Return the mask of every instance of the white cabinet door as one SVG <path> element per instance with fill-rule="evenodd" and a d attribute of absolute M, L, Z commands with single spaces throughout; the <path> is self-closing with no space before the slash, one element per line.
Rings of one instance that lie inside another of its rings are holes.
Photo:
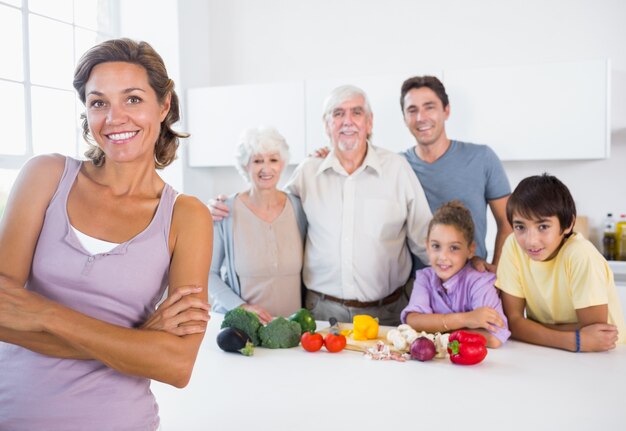
<path fill-rule="evenodd" d="M 485 69 L 444 70 L 444 83 L 449 96 L 452 111 L 447 124 L 447 133 L 450 138 L 489 145 L 502 160 L 550 160 L 573 159 L 600 159 L 609 157 L 610 143 L 609 81 L 610 68 L 607 59 L 572 63 L 556 63 Z"/>

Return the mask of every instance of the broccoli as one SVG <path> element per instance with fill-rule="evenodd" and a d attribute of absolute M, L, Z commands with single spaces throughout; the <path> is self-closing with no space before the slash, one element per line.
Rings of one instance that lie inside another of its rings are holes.
<path fill-rule="evenodd" d="M 261 324 L 257 314 L 238 307 L 227 312 L 224 317 L 221 327 L 223 329 L 229 327 L 236 328 L 245 332 L 250 338 L 254 346 L 258 346 L 260 343 L 258 332 Z"/>
<path fill-rule="evenodd" d="M 265 326 L 262 326 L 259 330 L 259 336 L 261 340 L 261 346 L 264 347 L 273 349 L 278 348 L 288 348 L 297 346 L 299 344 L 301 335 L 301 328 L 299 323 L 285 319 L 284 317 L 277 317 Z"/>

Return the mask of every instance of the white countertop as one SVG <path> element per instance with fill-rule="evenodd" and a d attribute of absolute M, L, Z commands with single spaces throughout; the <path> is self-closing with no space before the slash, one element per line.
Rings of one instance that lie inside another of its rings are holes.
<path fill-rule="evenodd" d="M 473 366 L 455 366 L 447 358 L 423 363 L 416 361 L 400 362 L 367 360 L 361 353 L 348 351 L 332 354 L 324 351 L 309 354 L 300 347 L 277 350 L 257 348 L 252 358 L 221 351 L 215 343 L 223 315 L 214 313 L 197 359 L 192 380 L 186 389 L 179 389 L 157 382 L 153 382 L 152 389 L 160 406 L 163 431 L 224 430 L 397 430 L 409 425 L 414 429 L 502 430 L 586 430 L 623 429 L 626 419 L 626 346 L 622 345 L 612 352 L 578 354 L 511 341 L 498 350 L 491 350 L 483 363 Z"/>

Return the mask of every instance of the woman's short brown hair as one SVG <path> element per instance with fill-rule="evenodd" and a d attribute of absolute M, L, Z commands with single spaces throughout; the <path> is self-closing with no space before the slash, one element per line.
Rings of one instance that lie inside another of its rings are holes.
<path fill-rule="evenodd" d="M 172 125 L 180 120 L 180 112 L 178 96 L 174 90 L 174 83 L 169 77 L 162 58 L 149 44 L 145 42 L 124 38 L 105 41 L 89 49 L 81 58 L 75 70 L 73 84 L 82 103 L 86 102 L 85 88 L 92 70 L 96 65 L 107 62 L 124 62 L 136 64 L 144 68 L 147 72 L 149 84 L 155 92 L 160 103 L 164 103 L 168 95 L 171 94 L 170 107 L 168 114 L 162 122 L 160 132 L 155 146 L 154 155 L 156 168 L 161 169 L 169 165 L 175 160 L 180 138 L 187 138 L 188 134 L 177 132 L 172 129 Z M 90 135 L 86 114 L 81 115 L 82 121 L 82 134 L 90 148 L 84 153 L 97 167 L 105 163 L 105 154 L 98 146 L 93 143 L 93 139 Z"/>

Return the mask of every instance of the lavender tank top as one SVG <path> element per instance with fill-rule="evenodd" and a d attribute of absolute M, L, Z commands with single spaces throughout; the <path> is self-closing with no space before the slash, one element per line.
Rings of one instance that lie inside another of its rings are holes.
<path fill-rule="evenodd" d="M 82 247 L 71 227 L 67 213 L 67 198 L 83 162 L 67 157 L 63 176 L 46 212 L 44 222 L 34 255 L 31 272 L 26 288 L 92 317 L 123 327 L 137 327 L 151 315 L 167 286 L 170 258 L 168 243 L 173 208 L 177 194 L 169 185 L 165 185 L 156 213 L 148 227 L 132 239 L 117 246 L 109 252 L 92 255 Z M 77 360 L 53 358 L 7 343 L 0 342 L 0 430 L 155 430 L 159 427 L 158 407 L 151 391 L 149 379 L 124 375 L 95 360 Z"/>

